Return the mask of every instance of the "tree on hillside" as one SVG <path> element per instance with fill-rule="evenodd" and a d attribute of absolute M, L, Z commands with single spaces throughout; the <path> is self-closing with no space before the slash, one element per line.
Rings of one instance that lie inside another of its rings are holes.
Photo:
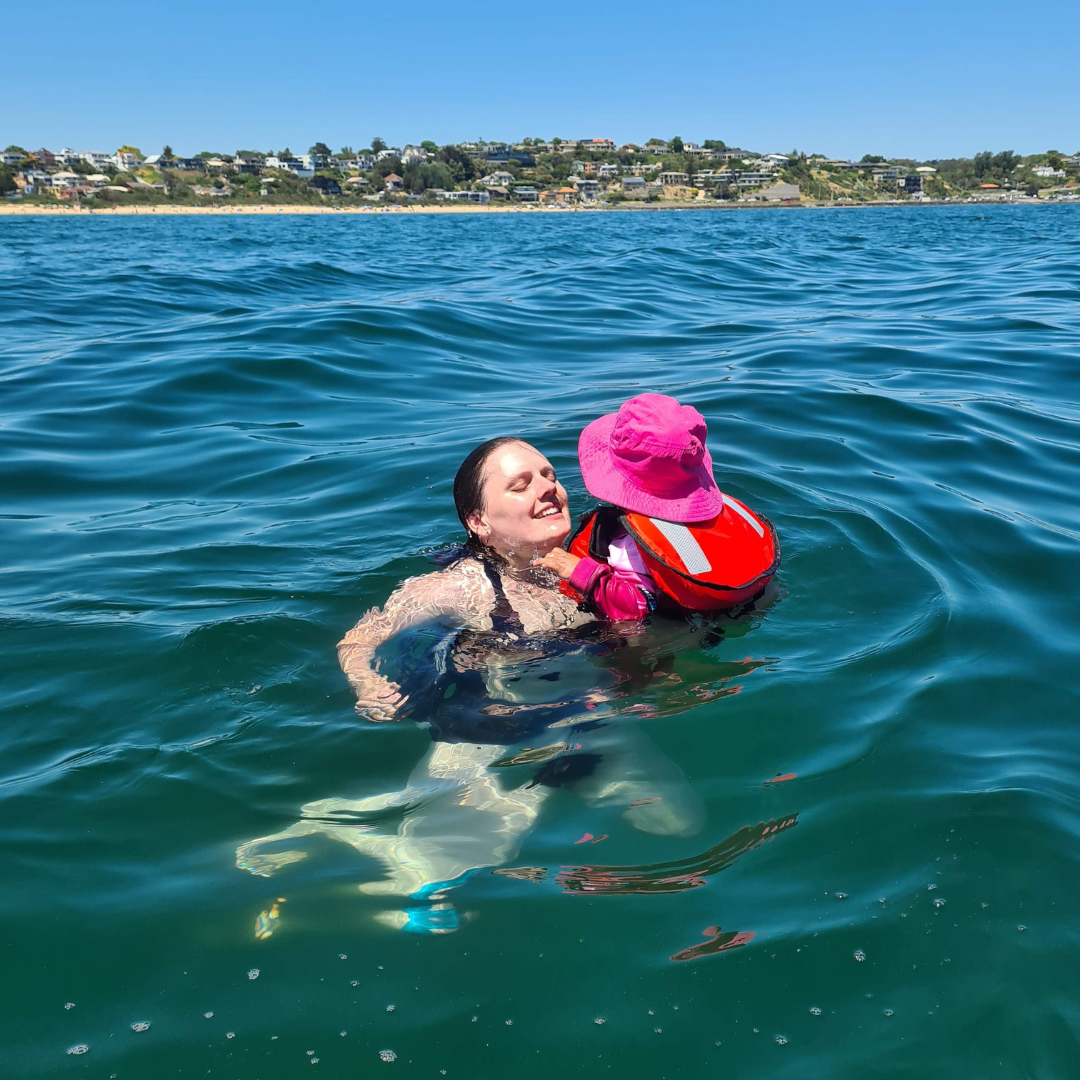
<path fill-rule="evenodd" d="M 474 160 L 458 147 L 448 145 L 440 149 L 437 154 L 437 160 L 447 165 L 455 184 L 467 183 L 477 176 Z"/>
<path fill-rule="evenodd" d="M 726 143 L 722 140 L 705 139 L 702 145 L 705 149 L 726 149 Z"/>
<path fill-rule="evenodd" d="M 434 154 L 438 152 L 438 147 L 436 143 L 430 140 L 425 140 L 420 143 L 421 148 L 425 150 L 430 154 Z"/>
<path fill-rule="evenodd" d="M 371 148 L 372 152 L 377 154 L 388 148 L 385 140 L 380 137 L 374 137 L 371 141 Z"/>
<path fill-rule="evenodd" d="M 420 194 L 429 189 L 452 189 L 454 185 L 452 176 L 449 166 L 443 162 L 438 161 L 433 163 L 411 163 L 405 167 L 403 175 L 404 185 L 407 190 L 415 194 Z"/>
<path fill-rule="evenodd" d="M 28 155 L 28 151 L 21 147 L 15 144 L 11 144 L 5 148 L 5 153 L 18 153 L 23 155 L 24 157 Z"/>
<path fill-rule="evenodd" d="M 562 142 L 560 137 L 557 136 L 552 138 L 551 143 L 553 147 L 557 149 L 561 146 Z"/>
<path fill-rule="evenodd" d="M 875 164 L 884 163 L 886 160 L 885 156 L 866 154 L 860 159 L 860 164 Z"/>
<path fill-rule="evenodd" d="M 8 165 L 0 165 L 0 195 L 5 195 L 13 192 L 18 188 L 15 183 L 13 170 Z M 6 152 L 26 152 L 19 149 L 10 149 Z"/>
<path fill-rule="evenodd" d="M 138 148 L 130 145 L 125 145 L 118 148 L 117 153 L 126 154 L 133 154 L 141 158 L 143 156 Z"/>
<path fill-rule="evenodd" d="M 174 157 L 173 148 L 167 144 L 162 148 L 161 155 L 162 160 L 167 161 L 172 161 Z"/>
<path fill-rule="evenodd" d="M 661 146 L 665 145 L 665 141 L 663 139 L 655 138 L 651 138 L 646 141 L 646 147 L 653 146 Z"/>
<path fill-rule="evenodd" d="M 672 152 L 676 154 L 682 154 L 684 147 L 683 139 L 677 135 L 670 140 L 669 145 Z"/>
<path fill-rule="evenodd" d="M 403 171 L 403 166 L 401 160 L 395 156 L 391 156 L 383 159 L 375 164 L 373 170 L 373 174 L 381 177 L 385 177 L 393 173 L 401 175 Z"/>
<path fill-rule="evenodd" d="M 337 156 L 341 158 L 355 158 L 355 152 L 352 147 L 348 145 L 343 145 L 339 151 Z"/>
<path fill-rule="evenodd" d="M 329 158 L 333 154 L 328 145 L 323 142 L 317 142 L 309 148 L 309 154 L 313 156 L 320 156 Z"/>

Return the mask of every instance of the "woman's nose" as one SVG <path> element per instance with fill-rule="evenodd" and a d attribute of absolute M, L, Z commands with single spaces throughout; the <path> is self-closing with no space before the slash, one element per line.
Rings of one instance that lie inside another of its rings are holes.
<path fill-rule="evenodd" d="M 557 491 L 557 485 L 555 481 L 545 477 L 540 477 L 537 484 L 536 491 L 537 498 L 542 500 L 551 496 Z"/>

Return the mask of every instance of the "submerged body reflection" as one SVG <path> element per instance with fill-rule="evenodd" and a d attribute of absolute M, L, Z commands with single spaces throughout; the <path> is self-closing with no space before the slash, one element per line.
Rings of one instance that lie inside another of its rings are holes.
<path fill-rule="evenodd" d="M 410 902 L 378 917 L 388 924 L 419 932 L 446 932 L 457 927 L 458 919 L 446 896 L 478 869 L 498 867 L 515 858 L 547 798 L 560 786 L 591 807 L 617 808 L 632 827 L 656 835 L 691 836 L 704 822 L 703 802 L 682 773 L 641 730 L 636 714 L 642 701 L 632 688 L 648 687 L 649 712 L 677 711 L 656 686 L 665 682 L 670 696 L 697 702 L 684 682 L 670 682 L 671 653 L 656 679 L 657 652 L 627 647 L 624 637 L 567 634 L 514 642 L 512 648 L 493 649 L 490 641 L 426 629 L 414 640 L 402 639 L 397 655 L 388 659 L 400 684 L 409 691 L 409 713 L 434 739 L 402 789 L 360 799 L 329 798 L 305 804 L 299 820 L 282 831 L 246 842 L 237 849 L 237 866 L 264 877 L 306 857 L 302 839 L 320 836 L 340 841 L 377 862 L 383 876 L 358 885 L 364 894 L 401 898 Z M 756 661 L 739 668 L 745 674 Z"/>

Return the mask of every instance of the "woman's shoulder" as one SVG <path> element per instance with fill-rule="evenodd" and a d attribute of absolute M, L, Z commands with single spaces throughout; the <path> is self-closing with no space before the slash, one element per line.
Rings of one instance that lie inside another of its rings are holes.
<path fill-rule="evenodd" d="M 446 567 L 407 579 L 395 591 L 391 599 L 396 604 L 410 604 L 440 612 L 465 615 L 473 612 L 478 604 L 490 603 L 492 588 L 479 561 L 473 558 L 465 558 Z"/>

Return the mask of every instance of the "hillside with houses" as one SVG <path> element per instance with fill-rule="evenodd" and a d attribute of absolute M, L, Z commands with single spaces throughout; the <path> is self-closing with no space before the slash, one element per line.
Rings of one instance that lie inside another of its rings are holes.
<path fill-rule="evenodd" d="M 525 139 L 517 143 L 469 142 L 439 146 L 429 141 L 397 148 L 375 138 L 370 147 L 357 151 L 347 146 L 336 152 L 318 142 L 305 153 L 238 150 L 232 153 L 205 151 L 186 158 L 168 147 L 146 155 L 130 144 L 111 151 L 8 147 L 0 155 L 0 195 L 29 204 L 99 207 L 138 205 L 359 205 L 460 204 L 570 207 L 649 203 L 795 203 L 838 204 L 942 200 L 1025 200 L 1075 198 L 1080 192 L 1080 155 L 1054 151 L 1022 157 L 1010 151 L 923 162 L 867 154 L 856 162 L 817 154 L 749 151 L 712 139 L 700 144 L 676 138 L 618 145 L 609 139 Z"/>

